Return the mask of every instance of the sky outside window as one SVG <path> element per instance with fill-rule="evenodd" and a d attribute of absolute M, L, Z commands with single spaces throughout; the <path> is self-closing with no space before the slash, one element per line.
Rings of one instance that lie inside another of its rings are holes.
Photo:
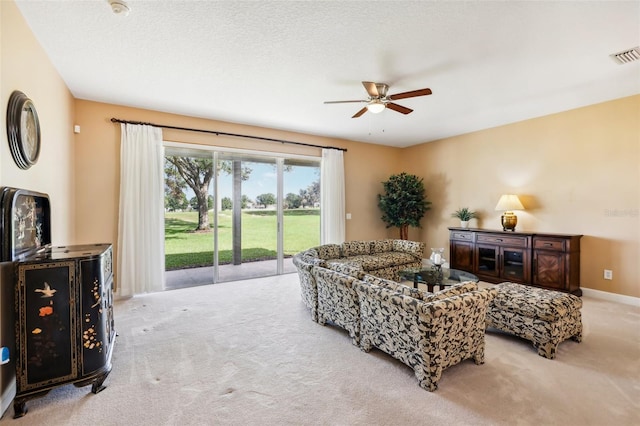
<path fill-rule="evenodd" d="M 274 164 L 256 163 L 250 163 L 249 166 L 252 170 L 248 180 L 242 182 L 242 193 L 247 195 L 253 202 L 258 195 L 266 193 L 275 193 L 277 179 L 276 168 Z M 320 180 L 320 171 L 319 167 L 309 167 L 293 166 L 291 171 L 284 171 L 284 195 L 290 193 L 299 194 L 300 189 L 306 189 L 314 182 Z M 219 182 L 218 187 L 221 198 L 231 198 L 232 194 L 232 176 L 222 171 L 219 176 Z M 187 199 L 194 197 L 194 193 L 188 186 L 185 191 Z"/>

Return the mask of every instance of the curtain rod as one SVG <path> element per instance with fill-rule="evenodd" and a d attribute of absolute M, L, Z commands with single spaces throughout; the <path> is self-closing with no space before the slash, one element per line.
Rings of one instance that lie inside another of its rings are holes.
<path fill-rule="evenodd" d="M 163 125 L 146 122 L 124 120 L 116 118 L 111 118 L 111 122 L 118 123 L 142 125 L 148 125 L 161 128 L 179 130 L 196 132 L 214 134 L 217 136 L 223 135 L 224 136 L 228 136 L 253 139 L 270 142 L 277 142 L 285 144 L 291 144 L 319 148 L 340 150 L 346 152 L 347 148 L 343 148 L 328 146 L 324 146 L 299 142 L 270 138 L 240 134 L 209 130 Z"/>

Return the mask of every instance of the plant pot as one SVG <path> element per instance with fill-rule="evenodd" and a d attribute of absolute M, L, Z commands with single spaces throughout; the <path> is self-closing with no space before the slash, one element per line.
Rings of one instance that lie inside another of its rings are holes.
<path fill-rule="evenodd" d="M 460 224 L 461 228 L 465 228 L 465 229 L 469 227 L 469 221 L 461 221 Z"/>

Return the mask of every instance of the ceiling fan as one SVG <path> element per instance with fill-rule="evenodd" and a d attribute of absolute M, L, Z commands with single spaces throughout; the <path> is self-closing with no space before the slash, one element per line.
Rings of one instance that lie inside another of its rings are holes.
<path fill-rule="evenodd" d="M 368 111 L 374 113 L 382 112 L 385 108 L 388 108 L 406 115 L 412 112 L 413 110 L 397 104 L 392 101 L 414 97 L 430 95 L 433 92 L 428 88 L 388 95 L 387 94 L 389 87 L 387 84 L 364 81 L 362 83 L 369 96 L 366 100 L 329 101 L 325 101 L 324 104 L 347 103 L 366 103 L 367 105 L 351 117 L 356 119 Z"/>

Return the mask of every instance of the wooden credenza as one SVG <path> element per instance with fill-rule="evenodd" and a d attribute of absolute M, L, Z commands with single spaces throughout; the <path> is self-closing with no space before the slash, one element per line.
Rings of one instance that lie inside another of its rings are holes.
<path fill-rule="evenodd" d="M 478 276 L 481 280 L 496 283 L 508 281 L 572 293 L 581 297 L 580 280 L 580 241 L 581 235 L 530 233 L 493 230 L 471 229 L 452 227 L 450 231 L 450 264 L 452 268 L 468 271 Z"/>
<path fill-rule="evenodd" d="M 92 385 L 92 392 L 97 393 L 103 389 L 103 383 L 111 369 L 111 359 L 115 334 L 113 321 L 112 270 L 112 247 L 108 244 L 97 244 L 62 247 L 53 247 L 51 251 L 27 260 L 16 263 L 16 293 L 15 297 L 16 319 L 16 380 L 17 392 L 14 401 L 14 417 L 20 417 L 26 414 L 26 400 L 42 396 L 57 386 L 72 383 L 78 387 Z"/>

